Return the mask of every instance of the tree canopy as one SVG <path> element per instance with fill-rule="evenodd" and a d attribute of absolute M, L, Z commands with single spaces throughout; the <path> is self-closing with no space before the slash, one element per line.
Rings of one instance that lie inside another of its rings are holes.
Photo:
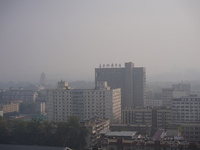
<path fill-rule="evenodd" d="M 30 145 L 51 146 L 69 147 L 74 149 L 77 150 L 81 150 L 86 144 L 86 139 L 88 135 L 88 132 L 85 126 L 84 126 L 79 122 L 78 118 L 72 116 L 70 117 L 69 117 L 67 122 L 61 122 L 57 123 L 45 121 L 41 119 L 35 118 L 30 121 L 15 120 L 7 122 L 3 117 L 0 117 L 0 144 L 17 144 Z"/>

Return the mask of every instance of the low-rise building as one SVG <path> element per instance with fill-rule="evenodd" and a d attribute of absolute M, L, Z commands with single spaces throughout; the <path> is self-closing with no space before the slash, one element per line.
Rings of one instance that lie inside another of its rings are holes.
<path fill-rule="evenodd" d="M 126 124 L 111 124 L 110 127 L 110 131 L 137 131 L 139 134 L 146 135 L 150 136 L 151 135 L 151 131 L 152 127 L 151 125 L 142 125 Z"/>
<path fill-rule="evenodd" d="M 109 130 L 110 120 L 108 119 L 102 119 L 95 117 L 96 118 L 92 118 L 83 122 L 84 126 L 86 126 L 87 130 L 88 128 L 89 134 L 89 135 L 87 139 L 87 145 L 86 147 L 88 148 L 93 147 L 99 143 L 100 137 L 100 131 L 105 130 Z"/>
<path fill-rule="evenodd" d="M 152 110 L 147 108 L 126 108 L 122 110 L 122 123 L 125 124 L 129 124 L 144 125 L 152 125 Z"/>
<path fill-rule="evenodd" d="M 122 110 L 122 122 L 123 124 L 134 125 L 145 125 L 150 126 L 155 129 L 160 128 L 167 128 L 169 124 L 173 123 L 172 122 L 171 108 L 159 107 L 154 108 L 154 107 L 152 108 L 127 108 Z"/>
<path fill-rule="evenodd" d="M 200 142 L 200 123 L 174 123 L 174 125 L 178 126 L 179 131 L 183 134 L 182 135 L 186 141 Z"/>
<path fill-rule="evenodd" d="M 10 104 L 2 104 L 0 107 L 2 107 L 3 114 L 15 112 L 19 112 L 19 105 L 20 104 L 16 103 L 11 102 Z"/>
<path fill-rule="evenodd" d="M 171 108 L 163 108 L 161 107 L 153 110 L 156 111 L 156 128 L 160 129 L 158 128 L 164 129 L 168 128 L 168 127 L 172 122 L 172 117 Z"/>
<path fill-rule="evenodd" d="M 38 95 L 37 92 L 36 92 L 32 90 L 6 90 L 8 91 L 4 91 L 2 94 L 2 99 L 5 100 L 22 100 L 24 102 L 35 102 L 37 95 Z"/>
<path fill-rule="evenodd" d="M 152 140 L 146 137 L 140 138 L 137 133 L 135 135 L 130 132 L 124 134 L 128 134 L 125 136 L 124 137 L 123 132 L 121 133 L 115 133 L 107 134 L 110 136 L 105 136 L 103 140 L 101 145 L 102 149 L 107 150 L 112 150 L 110 149 L 117 150 L 185 150 L 183 149 L 191 150 L 195 150 L 200 148 L 200 144 L 195 142 L 193 142 L 183 141 L 182 138 L 178 139 L 178 137 L 176 140 L 177 135 L 177 131 L 169 131 L 159 130 L 161 131 L 154 133 L 156 134 L 155 137 L 158 137 L 154 140 Z M 114 134 L 118 134 L 117 136 Z"/>

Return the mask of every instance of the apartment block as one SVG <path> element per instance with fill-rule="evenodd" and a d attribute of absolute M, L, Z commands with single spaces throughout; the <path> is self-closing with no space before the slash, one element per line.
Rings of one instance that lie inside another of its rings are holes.
<path fill-rule="evenodd" d="M 122 123 L 125 124 L 130 124 L 145 125 L 152 125 L 152 111 L 151 109 L 141 108 L 126 108 L 122 110 Z"/>
<path fill-rule="evenodd" d="M 200 122 L 200 99 L 199 97 L 191 96 L 187 96 L 189 97 L 184 97 L 177 99 L 173 99 L 172 104 L 173 122 L 188 123 L 195 123 Z"/>
<path fill-rule="evenodd" d="M 108 119 L 110 119 L 111 123 L 120 123 L 121 121 L 121 90 L 120 88 L 116 89 L 110 89 L 110 88 L 107 84 L 107 82 L 98 82 L 96 88 L 94 89 L 72 89 L 69 87 L 67 82 L 61 81 L 62 82 L 58 82 L 58 87 L 57 89 L 49 90 L 47 92 L 47 116 L 48 120 L 51 120 L 57 122 L 67 121 L 68 117 L 71 116 L 76 116 L 81 120 L 87 120 L 96 117 Z"/>
<path fill-rule="evenodd" d="M 22 100 L 24 102 L 35 102 L 36 99 L 38 95 L 37 92 L 30 90 L 7 90 L 9 91 L 4 91 L 2 94 L 2 100 Z"/>
<path fill-rule="evenodd" d="M 130 108 L 122 109 L 122 122 L 123 124 L 138 125 L 146 125 L 150 126 L 154 128 L 162 128 L 164 129 L 168 127 L 172 122 L 172 120 L 171 109 L 169 108 L 157 107 L 159 108 Z"/>
<path fill-rule="evenodd" d="M 83 123 L 86 128 L 87 128 L 89 132 L 89 136 L 87 138 L 87 146 L 85 147 L 89 148 L 95 146 L 99 141 L 101 137 L 100 138 L 101 134 L 100 136 L 100 131 L 105 130 L 109 130 L 110 122 L 110 120 L 108 119 L 103 119 L 95 117 L 88 120 L 85 120 Z"/>
<path fill-rule="evenodd" d="M 160 108 L 155 110 L 157 115 L 156 114 L 156 118 L 157 116 L 156 121 L 157 119 L 156 124 L 156 128 L 164 128 L 164 129 L 169 127 L 169 126 L 172 122 L 172 117 L 171 108 Z"/>
<path fill-rule="evenodd" d="M 184 136 L 185 140 L 190 141 L 200 142 L 200 124 L 198 123 L 192 123 L 194 124 L 190 123 L 182 123 L 180 128 L 181 128 L 182 134 Z"/>
<path fill-rule="evenodd" d="M 7 113 L 18 112 L 19 112 L 19 104 L 17 103 L 13 103 L 11 102 L 10 104 L 6 104 L 0 105 L 1 109 L 2 107 L 3 114 Z"/>

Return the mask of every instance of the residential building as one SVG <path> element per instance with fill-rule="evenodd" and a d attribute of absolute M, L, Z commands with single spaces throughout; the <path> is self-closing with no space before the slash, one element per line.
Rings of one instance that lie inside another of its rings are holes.
<path fill-rule="evenodd" d="M 22 100 L 24 102 L 35 102 L 36 99 L 38 94 L 36 94 L 38 93 L 32 90 L 6 90 L 8 91 L 4 91 L 2 94 L 2 99 L 5 100 Z"/>
<path fill-rule="evenodd" d="M 111 123 L 121 123 L 121 92 L 120 88 L 116 89 L 110 89 L 110 88 L 107 84 L 107 82 L 98 82 L 96 88 L 94 89 L 72 89 L 69 87 L 67 82 L 61 81 L 62 82 L 58 82 L 58 87 L 57 89 L 49 90 L 47 92 L 47 116 L 48 120 L 51 120 L 56 122 L 67 121 L 68 117 L 71 116 L 76 116 L 81 120 L 87 120 L 96 117 L 110 119 Z"/>
<path fill-rule="evenodd" d="M 172 108 L 173 122 L 178 123 L 200 123 L 200 97 L 192 96 L 187 96 L 189 97 L 184 97 L 177 99 L 173 99 L 172 104 Z"/>
<path fill-rule="evenodd" d="M 152 111 L 151 109 L 143 108 L 124 108 L 126 109 L 122 109 L 122 123 L 125 124 L 129 124 L 144 125 L 152 125 Z"/>
<path fill-rule="evenodd" d="M 172 122 L 172 117 L 171 108 L 161 108 L 163 107 L 159 108 L 154 110 L 152 110 L 156 112 L 156 117 L 155 115 L 156 119 L 156 125 L 155 127 L 159 129 L 165 129 L 169 127 L 169 126 Z"/>
<path fill-rule="evenodd" d="M 1 109 L 2 107 L 3 114 L 7 113 L 18 112 L 19 112 L 19 103 L 15 103 L 11 102 L 10 104 L 4 104 L 0 105 Z"/>
<path fill-rule="evenodd" d="M 190 141 L 200 142 L 200 124 L 198 123 L 181 123 L 180 125 L 180 129 L 182 132 L 182 134 L 185 139 L 185 140 Z"/>
<path fill-rule="evenodd" d="M 172 123 L 172 119 L 171 110 L 170 108 L 157 107 L 159 108 L 130 108 L 122 109 L 122 122 L 123 124 L 134 125 L 145 125 L 150 126 L 154 129 L 160 128 L 164 128 L 164 129 L 168 127 Z"/>
<path fill-rule="evenodd" d="M 122 108 L 129 107 L 144 106 L 145 101 L 146 97 L 145 93 L 146 83 L 146 72 L 144 67 L 134 67 L 134 64 L 131 62 L 127 62 L 129 63 L 125 63 L 125 67 L 123 67 L 116 65 L 106 65 L 100 66 L 99 68 L 95 68 L 95 82 L 96 86 L 99 81 L 106 81 L 110 87 L 114 89 L 117 88 L 121 88 L 122 102 Z"/>
<path fill-rule="evenodd" d="M 90 119 L 88 120 L 84 120 L 86 121 L 82 122 L 84 126 L 88 129 L 89 133 L 89 136 L 87 138 L 87 144 L 86 148 L 89 148 L 94 146 L 99 143 L 100 137 L 100 131 L 105 130 L 109 130 L 110 120 L 108 119 L 103 119 L 96 117 Z"/>

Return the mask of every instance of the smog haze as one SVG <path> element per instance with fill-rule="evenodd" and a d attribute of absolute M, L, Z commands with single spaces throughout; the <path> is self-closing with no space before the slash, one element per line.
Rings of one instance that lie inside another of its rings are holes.
<path fill-rule="evenodd" d="M 13 81 L 34 81 L 39 80 L 40 74 L 44 71 L 48 79 L 81 80 L 94 80 L 94 68 L 99 67 L 99 64 L 120 64 L 124 65 L 125 62 L 133 62 L 136 67 L 146 67 L 147 79 L 158 80 L 161 75 L 164 78 L 168 77 L 168 80 L 197 80 L 200 75 L 199 59 L 200 53 L 200 0 L 169 0 L 165 1 L 155 0 L 128 0 L 124 1 L 114 0 L 102 0 L 98 1 L 86 0 L 82 1 L 64 0 L 36 0 L 32 1 L 20 0 L 14 1 L 0 0 L 0 7 L 0 82 Z"/>

